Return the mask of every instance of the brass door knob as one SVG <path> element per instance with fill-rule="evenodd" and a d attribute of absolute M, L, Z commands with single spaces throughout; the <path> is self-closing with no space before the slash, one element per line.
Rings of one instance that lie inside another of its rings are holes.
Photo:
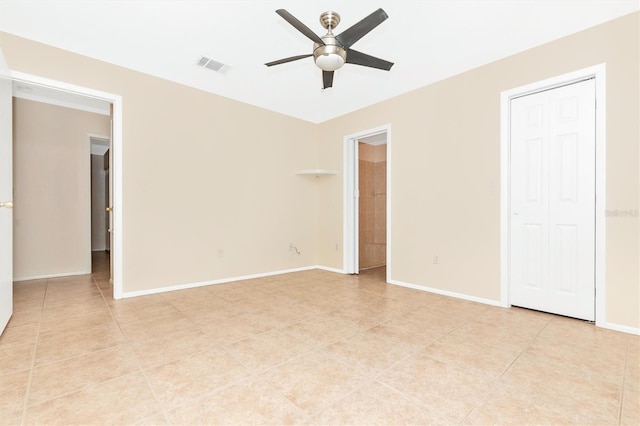
<path fill-rule="evenodd" d="M 13 207 L 13 202 L 9 201 L 5 202 L 0 202 L 0 208 L 5 208 L 12 209 Z"/>
<path fill-rule="evenodd" d="M 105 208 L 106 212 L 110 212 L 112 211 L 112 207 L 107 207 Z"/>

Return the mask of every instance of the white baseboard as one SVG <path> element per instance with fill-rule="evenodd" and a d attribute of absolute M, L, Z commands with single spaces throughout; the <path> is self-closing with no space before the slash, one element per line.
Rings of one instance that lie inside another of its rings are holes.
<path fill-rule="evenodd" d="M 608 329 L 621 332 L 637 335 L 640 335 L 640 328 L 638 328 L 606 322 L 602 327 Z"/>
<path fill-rule="evenodd" d="M 220 284 L 251 279 L 260 278 L 289 273 L 317 269 L 317 266 L 310 266 L 306 267 L 303 267 L 285 270 L 273 271 L 271 272 L 240 276 L 220 279 L 200 282 L 190 283 L 178 285 L 131 292 L 126 292 L 122 294 L 122 298 L 128 298 L 174 291 L 200 287 L 204 286 Z"/>
<path fill-rule="evenodd" d="M 341 274 L 345 274 L 344 270 L 318 265 L 310 266 L 269 272 L 200 282 L 184 284 L 139 291 L 123 293 L 122 298 L 129 298 L 141 296 L 200 287 L 204 286 L 228 283 L 232 282 L 278 275 L 311 270 L 318 269 Z M 418 290 L 469 301 L 500 307 L 504 307 L 500 301 L 482 298 L 420 285 L 394 280 L 388 282 L 391 284 Z M 633 327 L 610 323 L 606 323 L 602 328 L 609 329 L 635 335 L 640 335 L 640 329 Z M 14 279 L 14 281 L 49 278 L 72 275 L 81 275 L 87 273 L 77 273 L 75 274 L 61 274 L 53 276 L 47 276 L 19 279 Z"/>
<path fill-rule="evenodd" d="M 453 292 L 419 285 L 408 283 L 396 280 L 390 280 L 388 283 L 409 288 L 428 292 L 460 299 L 464 300 L 471 301 L 494 306 L 502 307 L 502 305 L 499 301 L 472 296 L 460 293 Z"/>
<path fill-rule="evenodd" d="M 394 280 L 389 282 L 392 284 L 433 293 L 452 297 L 475 302 L 501 307 L 504 307 L 500 301 L 496 301 L 489 299 L 480 298 L 473 296 L 437 289 Z M 612 330 L 635 335 L 640 335 L 640 328 L 632 327 L 608 322 L 599 327 Z"/>
<path fill-rule="evenodd" d="M 91 271 L 79 271 L 81 272 L 75 271 L 77 272 L 71 272 L 55 274 L 49 274 L 36 276 L 24 277 L 14 277 L 13 280 L 15 282 L 46 279 L 57 278 L 70 276 L 87 275 L 91 274 Z"/>
<path fill-rule="evenodd" d="M 336 268 L 318 265 L 314 267 L 317 269 L 318 269 L 341 274 L 346 274 L 346 272 L 344 270 Z"/>

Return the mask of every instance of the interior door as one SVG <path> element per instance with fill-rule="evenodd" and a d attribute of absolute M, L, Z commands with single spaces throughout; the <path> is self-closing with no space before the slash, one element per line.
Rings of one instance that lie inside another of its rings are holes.
<path fill-rule="evenodd" d="M 13 264 L 12 255 L 13 244 L 12 239 L 12 195 L 13 191 L 12 184 L 12 85 L 7 64 L 0 49 L 0 334 L 3 332 L 12 314 L 13 304 L 13 275 L 12 268 Z"/>
<path fill-rule="evenodd" d="M 590 79 L 511 100 L 511 162 L 510 203 L 512 211 L 510 223 L 510 298 L 513 305 L 589 320 L 595 320 L 595 79 Z"/>
<path fill-rule="evenodd" d="M 113 251 L 114 245 L 113 228 L 114 230 L 114 216 L 113 211 L 114 199 L 113 195 L 114 181 L 113 183 L 114 175 L 112 172 L 112 160 L 111 160 L 113 152 L 113 124 L 114 108 L 113 103 L 110 106 L 110 124 L 109 147 L 105 157 L 107 162 L 106 175 L 106 188 L 107 206 L 109 206 L 107 210 L 107 220 L 108 224 L 107 235 L 108 240 L 107 244 L 109 255 L 109 262 L 110 282 L 113 283 L 114 271 Z"/>
<path fill-rule="evenodd" d="M 109 168 L 110 157 L 109 150 L 107 150 L 103 157 L 104 159 L 104 167 L 105 179 L 104 196 L 105 206 L 110 206 L 111 206 L 110 191 L 110 172 Z M 110 253 L 111 251 L 111 242 L 110 213 L 110 207 L 109 209 L 105 209 L 104 221 L 105 239 L 105 243 L 106 251 Z"/>

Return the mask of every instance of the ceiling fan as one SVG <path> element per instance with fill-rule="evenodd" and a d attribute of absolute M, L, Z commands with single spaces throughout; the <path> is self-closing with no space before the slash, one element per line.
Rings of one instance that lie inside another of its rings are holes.
<path fill-rule="evenodd" d="M 334 72 L 346 63 L 354 64 L 384 70 L 389 71 L 394 64 L 388 61 L 371 56 L 352 49 L 351 46 L 389 17 L 386 12 L 380 8 L 338 35 L 334 35 L 332 31 L 340 23 L 340 17 L 338 13 L 331 11 L 324 12 L 320 16 L 320 22 L 327 32 L 324 36 L 320 37 L 286 10 L 280 8 L 275 12 L 313 42 L 313 53 L 289 57 L 266 63 L 268 67 L 285 63 L 313 56 L 315 63 L 323 72 L 323 89 L 332 87 Z"/>

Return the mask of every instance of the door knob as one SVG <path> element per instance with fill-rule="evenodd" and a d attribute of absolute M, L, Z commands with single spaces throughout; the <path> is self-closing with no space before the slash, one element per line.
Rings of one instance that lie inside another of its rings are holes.
<path fill-rule="evenodd" d="M 110 207 L 106 207 L 105 210 L 107 212 L 111 212 L 112 210 L 112 208 Z"/>
<path fill-rule="evenodd" d="M 519 215 L 519 211 L 517 210 L 516 210 L 512 213 L 515 215 Z"/>
<path fill-rule="evenodd" d="M 5 208 L 12 209 L 13 207 L 13 202 L 9 201 L 5 202 L 0 202 L 0 208 Z"/>

